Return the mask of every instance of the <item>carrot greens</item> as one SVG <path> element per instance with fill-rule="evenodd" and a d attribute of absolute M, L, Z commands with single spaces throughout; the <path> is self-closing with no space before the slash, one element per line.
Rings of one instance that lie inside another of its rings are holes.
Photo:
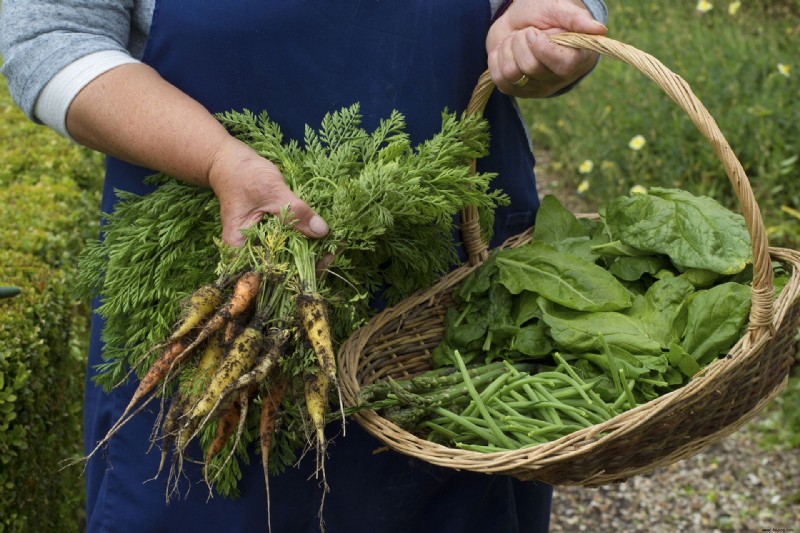
<path fill-rule="evenodd" d="M 219 203 L 212 192 L 160 175 L 149 178 L 156 190 L 143 196 L 118 191 L 118 206 L 104 217 L 103 238 L 90 242 L 81 258 L 79 292 L 82 297 L 99 297 L 98 314 L 105 319 L 103 364 L 97 369 L 96 381 L 111 390 L 133 373 L 142 378 L 155 366 L 162 370 L 148 378 L 148 384 L 100 445 L 134 414 L 133 405 L 157 398 L 180 397 L 180 413 L 169 412 L 168 423 L 154 429 L 153 442 L 172 457 L 167 496 L 176 493 L 189 443 L 198 438 L 204 455 L 190 460 L 205 461 L 206 482 L 222 495 L 235 495 L 241 462 L 247 461 L 249 447 L 264 453 L 264 471 L 275 474 L 295 462 L 304 447 L 316 448 L 323 482 L 326 438 L 323 426 L 338 401 L 335 348 L 374 313 L 369 300 L 376 292 L 391 304 L 429 285 L 458 263 L 458 243 L 453 241 L 454 217 L 467 205 L 480 208 L 483 235 L 490 236 L 495 207 L 508 201 L 502 192 L 490 189 L 492 174 L 471 172 L 469 161 L 486 155 L 489 139 L 485 120 L 443 112 L 441 131 L 414 147 L 401 114 L 395 111 L 371 132 L 364 130 L 358 104 L 327 114 L 318 130 L 307 126 L 303 140 L 287 140 L 266 113 L 226 112 L 217 117 L 229 131 L 280 168 L 289 186 L 329 223 L 329 235 L 312 241 L 293 229 L 289 216 L 267 216 L 245 231 L 245 245 L 234 249 L 220 242 Z M 168 362 L 155 363 L 166 345 L 180 353 Z M 322 276 L 315 271 L 322 258 L 330 258 Z M 170 402 L 161 401 L 165 413 Z"/>

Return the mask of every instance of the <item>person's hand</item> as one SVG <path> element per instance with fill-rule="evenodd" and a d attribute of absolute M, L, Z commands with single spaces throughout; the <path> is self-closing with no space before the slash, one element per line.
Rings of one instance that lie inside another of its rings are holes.
<path fill-rule="evenodd" d="M 604 35 L 608 29 L 594 19 L 581 0 L 515 0 L 489 29 L 486 41 L 489 69 L 493 81 L 500 91 L 508 95 L 527 98 L 548 97 L 574 82 L 591 70 L 599 58 L 596 53 L 584 50 L 578 50 L 558 45 L 550 41 L 548 35 L 567 31 L 580 33 Z"/>
<path fill-rule="evenodd" d="M 308 204 L 296 196 L 286 184 L 280 171 L 272 162 L 260 156 L 245 144 L 232 137 L 228 141 L 224 142 L 215 155 L 210 166 L 208 181 L 218 198 L 223 229 L 222 235 L 223 241 L 232 246 L 240 246 L 245 240 L 240 230 L 248 227 L 259 221 L 266 214 L 279 215 L 282 209 L 289 206 L 291 216 L 296 220 L 294 228 L 308 237 L 317 238 L 325 236 L 329 229 L 327 223 L 310 208 Z"/>

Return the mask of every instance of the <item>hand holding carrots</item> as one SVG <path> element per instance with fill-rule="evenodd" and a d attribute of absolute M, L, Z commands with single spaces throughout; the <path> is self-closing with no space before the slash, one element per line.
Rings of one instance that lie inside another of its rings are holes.
<path fill-rule="evenodd" d="M 220 210 L 223 229 L 222 240 L 232 246 L 240 246 L 245 240 L 240 230 L 248 227 L 260 220 L 264 214 L 277 215 L 288 205 L 296 220 L 295 229 L 308 237 L 318 238 L 328 234 L 328 225 L 306 202 L 296 196 L 286 184 L 280 171 L 273 163 L 259 155 L 244 143 L 230 136 L 230 141 L 224 142 L 213 156 L 208 177 L 210 185 L 220 201 Z"/>

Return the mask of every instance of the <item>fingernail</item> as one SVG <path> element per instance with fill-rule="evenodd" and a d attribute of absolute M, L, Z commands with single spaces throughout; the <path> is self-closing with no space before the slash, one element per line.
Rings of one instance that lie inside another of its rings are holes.
<path fill-rule="evenodd" d="M 329 230 L 328 226 L 324 219 L 318 215 L 314 215 L 309 222 L 309 227 L 311 231 L 317 235 L 323 236 L 327 234 Z"/>

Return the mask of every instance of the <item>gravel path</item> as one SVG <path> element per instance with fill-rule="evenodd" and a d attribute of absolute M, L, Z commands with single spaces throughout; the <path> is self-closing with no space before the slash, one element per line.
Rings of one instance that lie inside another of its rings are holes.
<path fill-rule="evenodd" d="M 596 532 L 645 532 L 649 533 L 698 532 L 800 532 L 800 449 L 768 452 L 758 447 L 757 426 L 760 421 L 756 420 L 730 436 L 693 457 L 658 470 L 649 475 L 632 478 L 625 483 L 592 489 L 577 487 L 555 488 L 551 533 Z"/>

